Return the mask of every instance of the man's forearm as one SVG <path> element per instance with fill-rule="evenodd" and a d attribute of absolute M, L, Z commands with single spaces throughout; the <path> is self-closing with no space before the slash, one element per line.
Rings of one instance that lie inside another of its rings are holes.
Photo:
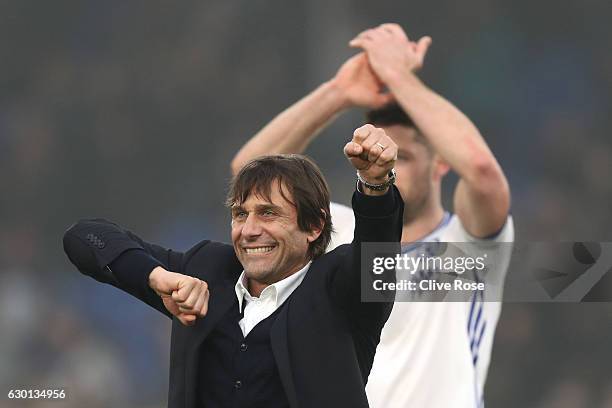
<path fill-rule="evenodd" d="M 460 111 L 448 101 L 428 88 L 414 74 L 410 73 L 401 78 L 394 79 L 389 83 L 389 87 L 402 107 L 412 119 L 417 127 L 435 150 L 461 178 L 455 191 L 454 208 L 468 232 L 477 237 L 486 237 L 498 231 L 504 224 L 510 207 L 510 196 L 508 183 L 500 166 L 474 124 Z"/>
<path fill-rule="evenodd" d="M 232 173 L 236 174 L 245 163 L 259 156 L 267 154 L 300 153 L 304 151 L 308 145 L 333 117 L 347 107 L 345 99 L 332 80 L 324 83 L 312 92 L 278 115 L 246 143 L 235 156 L 231 163 Z"/>
<path fill-rule="evenodd" d="M 388 85 L 398 102 L 415 123 L 417 127 L 439 155 L 464 179 L 469 182 L 477 178 L 479 172 L 483 166 L 497 166 L 497 162 L 477 128 L 468 117 L 447 100 L 424 85 L 418 77 L 412 73 L 404 73 Z"/>

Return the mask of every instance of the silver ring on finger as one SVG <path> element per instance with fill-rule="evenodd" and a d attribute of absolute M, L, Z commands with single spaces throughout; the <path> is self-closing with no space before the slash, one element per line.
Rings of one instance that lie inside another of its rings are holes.
<path fill-rule="evenodd" d="M 380 150 L 384 151 L 386 148 L 386 146 L 382 145 L 382 144 L 378 142 L 374 144 L 378 146 L 382 149 Z"/>

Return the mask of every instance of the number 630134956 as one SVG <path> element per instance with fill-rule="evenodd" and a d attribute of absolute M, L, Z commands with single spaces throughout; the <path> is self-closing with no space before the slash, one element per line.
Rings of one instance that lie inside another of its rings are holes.
<path fill-rule="evenodd" d="M 66 399 L 66 393 L 64 389 L 11 389 L 8 393 L 8 398 L 11 399 Z"/>

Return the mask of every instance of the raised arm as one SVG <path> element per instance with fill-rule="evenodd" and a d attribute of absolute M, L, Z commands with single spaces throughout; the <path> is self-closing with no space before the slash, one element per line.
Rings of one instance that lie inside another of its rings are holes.
<path fill-rule="evenodd" d="M 185 325 L 193 324 L 196 317 L 202 317 L 207 313 L 208 289 L 206 283 L 196 278 L 169 271 L 181 271 L 184 258 L 188 258 L 189 254 L 174 251 L 146 242 L 134 234 L 109 221 L 102 219 L 80 220 L 65 232 L 63 240 L 64 250 L 70 260 L 80 272 L 104 283 L 110 284 L 128 293 L 168 316 L 175 316 Z M 190 251 L 196 251 L 208 241 L 204 241 Z"/>
<path fill-rule="evenodd" d="M 383 105 L 391 100 L 390 94 L 382 94 L 382 84 L 370 69 L 365 54 L 361 52 L 346 61 L 331 80 L 322 84 L 312 92 L 282 112 L 255 135 L 241 148 L 232 161 L 231 166 L 232 173 L 235 175 L 245 163 L 259 156 L 269 154 L 296 153 L 302 153 L 308 145 L 326 125 L 345 109 L 355 106 L 361 106 L 375 108 Z"/>
<path fill-rule="evenodd" d="M 365 125 L 355 131 L 352 141 L 345 146 L 345 154 L 364 182 L 373 185 L 381 185 L 380 191 L 373 190 L 360 182 L 358 189 L 353 196 L 352 204 L 355 217 L 355 230 L 353 244 L 337 249 L 344 252 L 344 264 L 335 272 L 329 284 L 333 297 L 355 328 L 370 336 L 374 333 L 378 336 L 391 311 L 392 299 L 382 302 L 361 302 L 361 280 L 366 277 L 361 275 L 362 242 L 380 242 L 397 243 L 397 251 L 402 233 L 403 202 L 397 189 L 393 186 L 384 186 L 389 179 L 389 172 L 393 167 L 397 158 L 397 145 L 380 129 L 375 128 L 371 125 Z"/>
<path fill-rule="evenodd" d="M 379 78 L 385 83 L 397 101 L 411 118 L 425 138 L 430 142 L 434 149 L 451 167 L 461 177 L 455 192 L 454 209 L 468 232 L 477 237 L 486 237 L 500 230 L 506 221 L 510 204 L 510 195 L 508 183 L 501 168 L 486 143 L 473 123 L 451 103 L 427 87 L 413 72 L 423 64 L 424 56 L 431 42 L 430 37 L 423 37 L 417 42 L 411 42 L 398 24 L 385 24 L 363 32 L 350 42 L 351 46 L 360 48 L 366 51 L 370 65 Z"/>

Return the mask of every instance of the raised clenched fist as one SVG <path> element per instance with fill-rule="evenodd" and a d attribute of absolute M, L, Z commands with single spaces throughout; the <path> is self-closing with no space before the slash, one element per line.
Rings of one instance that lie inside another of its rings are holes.
<path fill-rule="evenodd" d="M 386 135 L 385 131 L 370 124 L 367 124 L 355 130 L 352 140 L 345 145 L 344 149 L 344 153 L 363 180 L 371 184 L 382 184 L 388 180 L 388 176 L 396 161 L 398 149 L 397 146 L 390 137 Z"/>

